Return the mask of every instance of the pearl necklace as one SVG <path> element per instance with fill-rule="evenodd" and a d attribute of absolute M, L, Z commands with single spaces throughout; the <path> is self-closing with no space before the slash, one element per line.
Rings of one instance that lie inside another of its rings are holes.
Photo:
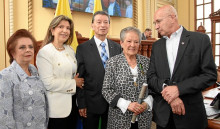
<path fill-rule="evenodd" d="M 64 47 L 60 47 L 60 48 L 55 46 L 56 49 L 59 50 L 64 50 L 65 48 Z"/>
<path fill-rule="evenodd" d="M 60 47 L 56 47 L 53 43 L 53 46 L 58 50 L 64 50 L 65 49 L 64 46 Z"/>

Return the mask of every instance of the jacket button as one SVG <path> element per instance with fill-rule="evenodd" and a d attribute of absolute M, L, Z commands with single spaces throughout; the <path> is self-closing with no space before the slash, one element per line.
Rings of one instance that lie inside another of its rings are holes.
<path fill-rule="evenodd" d="M 29 95 L 33 95 L 33 91 L 29 91 Z"/>
<path fill-rule="evenodd" d="M 31 126 L 31 123 L 29 122 L 28 121 L 27 126 Z"/>
<path fill-rule="evenodd" d="M 33 109 L 31 106 L 29 107 L 28 108 L 29 111 Z"/>

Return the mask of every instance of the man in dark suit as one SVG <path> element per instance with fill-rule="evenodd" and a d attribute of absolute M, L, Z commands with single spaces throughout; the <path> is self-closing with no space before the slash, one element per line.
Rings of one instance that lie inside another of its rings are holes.
<path fill-rule="evenodd" d="M 79 76 L 85 79 L 85 83 L 83 89 L 77 89 L 77 101 L 80 115 L 83 117 L 83 129 L 98 129 L 99 119 L 101 118 L 102 123 L 101 124 L 102 129 L 107 129 L 107 120 L 108 106 L 109 106 L 107 102 L 102 95 L 101 90 L 102 90 L 103 82 L 105 71 L 105 63 L 103 60 L 103 54 L 101 54 L 103 49 L 101 45 L 102 45 L 103 41 L 106 45 L 104 49 L 106 51 L 105 55 L 109 58 L 113 56 L 121 53 L 121 49 L 120 45 L 110 40 L 106 39 L 106 36 L 108 32 L 110 23 L 110 17 L 106 12 L 102 11 L 98 11 L 93 15 L 92 24 L 92 28 L 95 33 L 93 38 L 86 42 L 79 45 L 77 48 L 76 56 L 78 64 L 78 68 Z"/>
<path fill-rule="evenodd" d="M 146 40 L 150 38 L 151 38 L 152 32 L 153 31 L 149 28 L 146 28 L 144 32 L 142 34 L 142 40 Z"/>
<path fill-rule="evenodd" d="M 148 78 L 149 88 L 155 92 L 154 98 L 153 113 L 154 120 L 157 125 L 157 129 L 205 129 L 207 126 L 207 121 L 206 112 L 204 106 L 202 94 L 202 90 L 212 85 L 216 82 L 217 75 L 216 72 L 215 65 L 212 53 L 212 49 L 209 37 L 205 34 L 194 32 L 187 31 L 185 28 L 178 24 L 178 18 L 175 8 L 169 5 L 166 5 L 157 10 L 154 16 L 154 21 L 156 30 L 164 37 L 154 43 L 152 49 L 152 54 L 150 60 L 150 66 L 148 72 Z"/>

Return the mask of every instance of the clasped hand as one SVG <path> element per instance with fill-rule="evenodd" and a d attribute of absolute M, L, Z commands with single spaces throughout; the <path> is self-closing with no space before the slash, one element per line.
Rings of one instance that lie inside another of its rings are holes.
<path fill-rule="evenodd" d="M 161 93 L 164 99 L 165 100 L 169 103 L 167 104 L 170 104 L 172 111 L 174 114 L 183 115 L 185 115 L 185 107 L 183 102 L 179 97 L 179 91 L 177 86 L 175 85 L 173 86 L 169 86 L 165 87 Z"/>
<path fill-rule="evenodd" d="M 163 97 L 169 104 L 175 99 L 178 97 L 179 97 L 179 91 L 177 86 L 175 85 L 173 86 L 168 86 L 163 89 L 161 93 Z"/>
<path fill-rule="evenodd" d="M 170 105 L 173 113 L 176 114 L 181 115 L 185 115 L 185 108 L 182 100 L 178 97 L 177 99 L 176 97 L 176 99 L 172 101 Z"/>
<path fill-rule="evenodd" d="M 144 103 L 140 104 L 137 102 L 131 102 L 128 107 L 128 110 L 131 111 L 136 115 L 138 115 L 146 110 L 148 106 L 147 103 L 143 102 Z"/>

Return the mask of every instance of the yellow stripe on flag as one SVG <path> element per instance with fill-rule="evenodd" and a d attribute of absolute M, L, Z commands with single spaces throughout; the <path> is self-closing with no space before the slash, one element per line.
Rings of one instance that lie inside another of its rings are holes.
<path fill-rule="evenodd" d="M 98 11 L 102 11 L 102 7 L 101 0 L 94 0 L 94 7 L 93 14 Z M 93 29 L 91 29 L 90 32 L 90 39 L 93 37 L 94 33 Z"/>
<path fill-rule="evenodd" d="M 60 15 L 64 15 L 70 18 L 71 20 L 72 18 L 70 7 L 69 2 L 68 0 L 59 0 L 57 5 L 56 10 L 55 17 Z M 71 44 L 71 45 L 75 52 L 76 52 L 76 49 L 78 45 L 78 43 L 76 35 L 75 30 L 73 30 L 73 38 L 74 36 L 73 41 Z"/>

